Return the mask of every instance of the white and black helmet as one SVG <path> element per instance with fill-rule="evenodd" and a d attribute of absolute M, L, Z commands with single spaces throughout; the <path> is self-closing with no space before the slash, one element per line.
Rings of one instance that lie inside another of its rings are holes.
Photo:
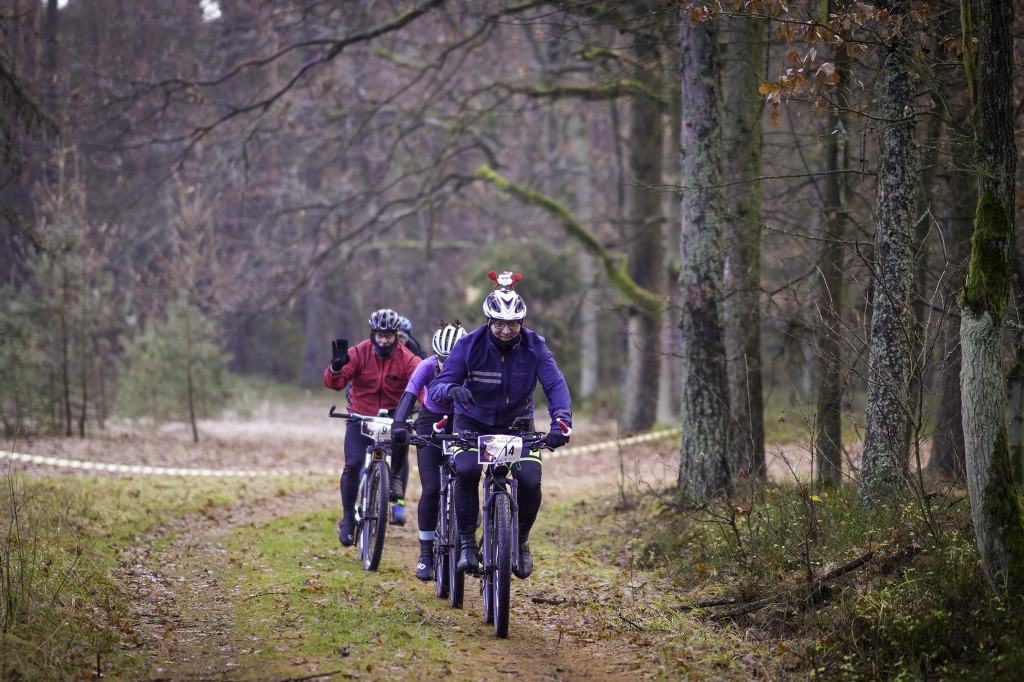
<path fill-rule="evenodd" d="M 400 316 L 394 311 L 387 308 L 383 308 L 372 313 L 368 321 L 371 332 L 398 332 L 400 329 Z"/>
<path fill-rule="evenodd" d="M 528 310 L 522 297 L 510 288 L 497 288 L 488 295 L 483 304 L 484 315 L 490 320 L 511 321 L 522 321 L 525 317 Z"/>
<path fill-rule="evenodd" d="M 448 324 L 434 332 L 432 340 L 432 347 L 433 351 L 438 357 L 442 361 L 447 359 L 451 352 L 457 340 L 468 333 L 461 325 L 454 325 Z"/>

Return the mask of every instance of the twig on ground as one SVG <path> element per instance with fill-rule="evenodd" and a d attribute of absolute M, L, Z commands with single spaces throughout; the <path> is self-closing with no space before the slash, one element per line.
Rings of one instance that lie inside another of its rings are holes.
<path fill-rule="evenodd" d="M 829 598 L 831 591 L 829 585 L 841 576 L 856 570 L 879 558 L 875 550 L 871 550 L 827 572 L 815 580 L 813 588 L 798 600 L 804 608 L 816 605 Z M 747 614 L 776 603 L 783 603 L 791 600 L 794 591 L 780 593 L 757 601 L 747 603 L 733 609 L 711 616 L 711 620 L 724 620 Z M 903 563 L 921 551 L 921 547 L 915 544 L 889 557 L 885 563 L 889 566 L 897 566 Z"/>

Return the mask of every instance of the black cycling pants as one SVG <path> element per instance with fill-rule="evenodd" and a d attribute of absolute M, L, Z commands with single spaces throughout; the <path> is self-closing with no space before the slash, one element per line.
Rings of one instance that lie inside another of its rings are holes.
<path fill-rule="evenodd" d="M 475 532 L 479 511 L 480 482 L 483 466 L 477 463 L 478 454 L 475 449 L 456 453 L 456 465 L 458 476 L 455 487 L 456 509 L 460 534 Z M 541 503 L 542 464 L 539 452 L 524 452 L 521 460 L 511 466 L 511 476 L 517 480 L 517 497 L 519 509 L 519 539 L 527 538 L 537 516 Z M 497 434 L 510 432 L 509 426 L 483 425 L 463 415 L 455 415 L 455 432 L 471 431 L 480 434 Z"/>
<path fill-rule="evenodd" d="M 417 447 L 417 459 L 422 490 L 417 512 L 419 531 L 436 532 L 440 495 L 440 469 L 444 456 L 439 443 Z M 432 435 L 433 425 L 443 416 L 432 412 L 421 407 L 416 424 L 416 434 L 427 438 Z M 449 419 L 444 432 L 452 433 L 452 423 Z"/>

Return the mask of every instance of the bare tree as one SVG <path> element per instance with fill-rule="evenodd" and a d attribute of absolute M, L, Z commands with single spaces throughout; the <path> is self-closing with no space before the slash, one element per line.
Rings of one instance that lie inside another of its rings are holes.
<path fill-rule="evenodd" d="M 664 289 L 663 225 L 665 217 L 661 190 L 662 178 L 663 125 L 662 108 L 650 97 L 633 97 L 630 109 L 628 162 L 629 173 L 628 210 L 627 222 L 630 242 L 628 263 L 630 277 L 641 286 L 652 292 L 660 292 Z M 627 364 L 624 387 L 623 431 L 629 432 L 645 430 L 652 426 L 657 415 L 657 406 L 661 349 L 661 312 L 631 308 L 629 312 L 627 326 Z M 638 17 L 646 25 L 635 31 L 633 47 L 637 82 L 654 93 L 661 93 L 662 69 L 660 52 L 661 32 L 657 16 L 646 2 L 634 6 Z"/>
<path fill-rule="evenodd" d="M 767 70 L 767 22 L 762 16 L 721 17 L 721 19 L 723 110 L 730 113 L 723 120 L 722 179 L 729 189 L 724 201 L 724 281 L 726 296 L 724 302 L 725 341 L 729 380 L 729 402 L 732 418 L 733 469 L 765 476 L 764 415 L 761 348 L 761 273 L 762 185 L 759 179 L 762 167 L 763 100 L 758 92 Z"/>
<path fill-rule="evenodd" d="M 680 29 L 681 41 L 680 73 L 681 87 L 681 181 L 682 185 L 680 254 L 681 260 L 682 397 L 682 432 L 679 480 L 680 490 L 686 495 L 709 496 L 726 487 L 729 482 L 730 426 L 728 420 L 728 396 L 723 323 L 720 310 L 723 270 L 719 150 L 720 139 L 717 28 L 713 21 L 687 22 L 683 13 Z"/>
<path fill-rule="evenodd" d="M 915 199 L 916 147 L 914 136 L 913 100 L 914 92 L 909 60 L 913 45 L 910 31 L 897 30 L 887 49 L 881 53 L 878 96 L 881 110 L 881 123 L 877 189 L 878 211 L 876 223 L 873 271 L 874 291 L 868 370 L 868 396 L 860 493 L 861 503 L 870 506 L 889 500 L 904 480 L 908 462 L 907 428 L 909 400 L 911 338 L 912 328 L 910 311 L 914 269 L 913 234 Z M 909 11 L 909 4 L 901 0 L 890 3 L 886 0 L 878 5 L 898 19 Z"/>

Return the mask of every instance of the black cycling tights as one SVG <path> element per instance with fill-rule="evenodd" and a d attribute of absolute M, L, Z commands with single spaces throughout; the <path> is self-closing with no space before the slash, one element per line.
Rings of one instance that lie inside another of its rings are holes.
<path fill-rule="evenodd" d="M 421 531 L 431 532 L 436 530 L 440 495 L 440 468 L 443 456 L 442 450 L 439 445 L 417 446 L 417 460 L 422 491 L 418 506 L 418 526 Z M 428 437 L 432 434 L 433 425 L 442 417 L 421 407 L 416 424 L 417 435 Z M 450 419 L 445 428 L 446 433 L 452 433 L 452 424 Z"/>
<path fill-rule="evenodd" d="M 477 463 L 477 451 L 462 451 L 456 455 L 456 467 L 459 475 L 455 486 L 456 508 L 460 533 L 468 533 L 475 529 L 478 520 L 480 480 L 483 467 Z M 511 467 L 512 476 L 518 481 L 519 529 L 519 539 L 527 538 L 537 516 L 541 503 L 542 464 L 538 452 L 523 453 L 524 458 Z M 455 431 L 471 431 L 482 434 L 509 433 L 508 427 L 482 425 L 461 415 L 456 416 Z"/>

